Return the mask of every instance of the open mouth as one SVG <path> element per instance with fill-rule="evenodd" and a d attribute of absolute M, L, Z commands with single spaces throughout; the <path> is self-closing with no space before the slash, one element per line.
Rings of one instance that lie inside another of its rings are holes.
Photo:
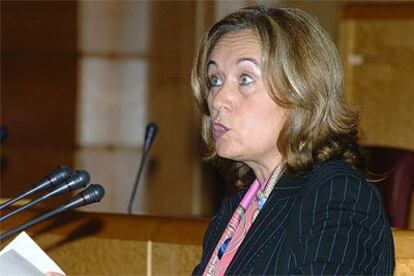
<path fill-rule="evenodd" d="M 212 125 L 212 130 L 213 136 L 216 140 L 223 136 L 225 133 L 229 131 L 229 128 L 219 123 L 214 122 Z"/>

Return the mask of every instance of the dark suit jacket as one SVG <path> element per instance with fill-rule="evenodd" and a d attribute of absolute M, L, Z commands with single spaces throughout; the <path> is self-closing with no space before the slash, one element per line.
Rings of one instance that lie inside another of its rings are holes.
<path fill-rule="evenodd" d="M 267 202 L 249 230 L 228 268 L 226 274 L 235 275 L 275 275 L 298 274 L 368 274 L 391 275 L 394 269 L 394 248 L 391 230 L 376 190 L 360 176 L 342 161 L 334 160 L 317 164 L 310 170 L 299 176 L 283 175 L 270 195 Z M 194 270 L 193 274 L 202 274 L 218 241 L 234 211 L 246 191 L 246 190 L 225 201 L 220 209 L 210 222 L 204 238 L 202 258 L 200 263 Z"/>

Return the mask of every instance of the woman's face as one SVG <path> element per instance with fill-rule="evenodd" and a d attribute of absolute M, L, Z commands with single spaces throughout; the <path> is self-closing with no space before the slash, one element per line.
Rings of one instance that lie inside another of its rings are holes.
<path fill-rule="evenodd" d="M 287 110 L 279 106 L 270 98 L 268 89 L 264 81 L 261 60 L 261 48 L 260 43 L 252 29 L 240 30 L 242 31 L 228 33 L 221 37 L 210 55 L 208 65 L 208 76 L 211 86 L 208 97 L 208 102 L 211 118 L 212 130 L 216 145 L 216 152 L 221 157 L 243 162 L 251 167 L 255 164 L 266 165 L 270 167 L 274 166 L 279 162 L 281 157 L 277 148 L 277 141 L 280 131 L 286 120 Z"/>

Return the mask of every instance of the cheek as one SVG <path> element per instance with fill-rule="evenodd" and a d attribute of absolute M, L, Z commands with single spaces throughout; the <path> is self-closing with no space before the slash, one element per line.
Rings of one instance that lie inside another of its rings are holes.
<path fill-rule="evenodd" d="M 272 142 L 276 143 L 278 137 L 280 132 L 284 125 L 286 120 L 286 112 L 278 107 L 270 106 L 262 106 L 262 108 L 256 109 L 256 112 L 249 113 L 245 112 L 244 115 L 244 127 L 242 124 L 242 130 L 245 135 L 251 137 L 251 140 L 259 139 L 261 141 Z"/>
<path fill-rule="evenodd" d="M 265 141 L 270 134 L 270 133 L 274 133 L 269 126 L 270 126 L 269 118 L 265 116 L 260 110 L 256 110 L 256 112 L 248 109 L 240 112 L 237 118 L 237 130 L 232 134 L 232 138 L 233 142 L 243 144 L 246 148 L 257 147 L 257 144 L 261 144 Z"/>

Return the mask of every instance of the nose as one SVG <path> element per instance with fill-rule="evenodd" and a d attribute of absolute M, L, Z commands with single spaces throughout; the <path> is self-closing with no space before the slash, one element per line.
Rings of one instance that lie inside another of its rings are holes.
<path fill-rule="evenodd" d="M 234 89 L 229 82 L 224 82 L 220 88 L 212 95 L 213 97 L 212 102 L 212 106 L 215 111 L 223 110 L 230 110 L 233 104 L 234 100 Z"/>

